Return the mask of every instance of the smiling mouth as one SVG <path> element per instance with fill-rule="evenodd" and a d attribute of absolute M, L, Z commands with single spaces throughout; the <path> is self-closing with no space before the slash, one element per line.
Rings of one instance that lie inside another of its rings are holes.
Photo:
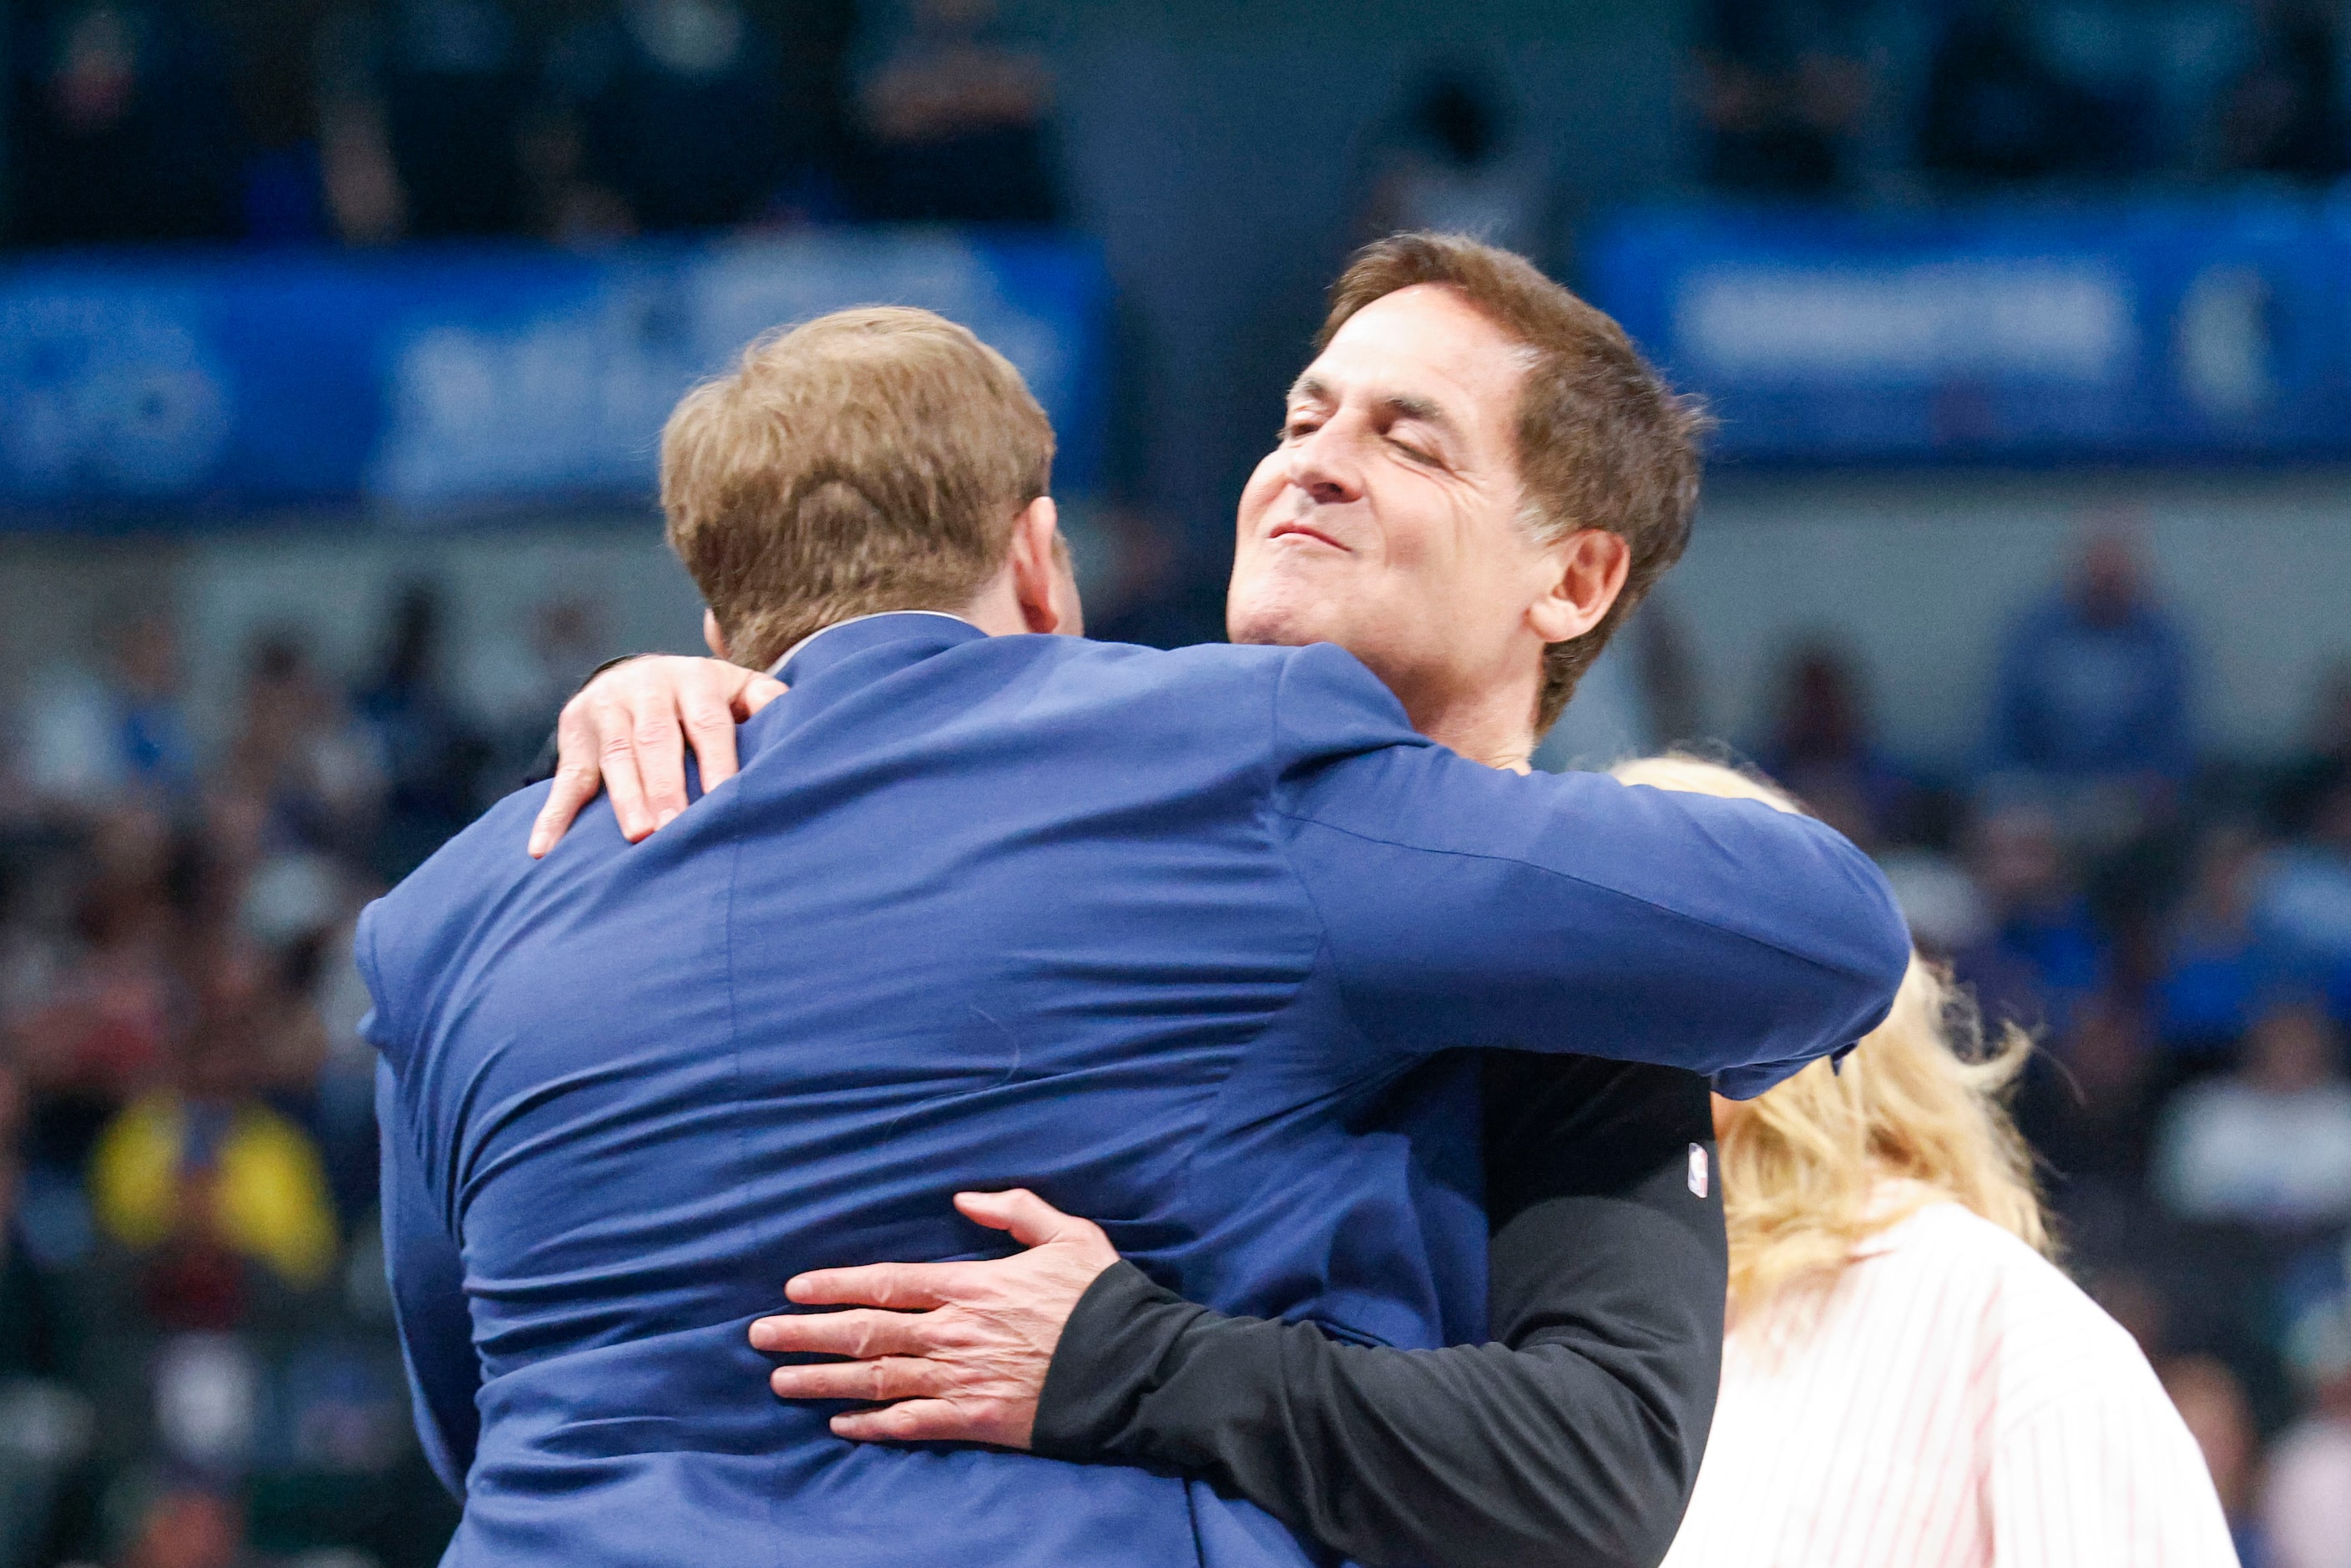
<path fill-rule="evenodd" d="M 1269 542 L 1287 537 L 1300 537 L 1311 539 L 1336 549 L 1345 550 L 1347 547 L 1320 530 L 1301 523 L 1290 522 L 1279 526 L 1268 534 Z"/>

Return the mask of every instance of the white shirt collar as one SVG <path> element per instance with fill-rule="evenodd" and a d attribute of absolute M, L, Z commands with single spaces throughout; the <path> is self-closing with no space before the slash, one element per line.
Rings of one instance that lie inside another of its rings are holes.
<path fill-rule="evenodd" d="M 782 670 L 803 650 L 817 639 L 834 630 L 884 614 L 913 614 L 930 615 L 977 627 L 966 618 L 947 612 L 923 610 L 872 612 L 851 617 L 820 629 L 799 641 L 768 668 L 767 674 L 772 677 L 779 677 Z"/>

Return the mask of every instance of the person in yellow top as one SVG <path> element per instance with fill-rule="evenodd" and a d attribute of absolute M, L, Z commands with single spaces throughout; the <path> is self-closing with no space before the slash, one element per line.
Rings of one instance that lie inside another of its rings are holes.
<path fill-rule="evenodd" d="M 149 1250 L 193 1228 L 231 1250 L 259 1261 L 296 1290 L 313 1288 L 326 1278 L 337 1255 L 337 1231 L 323 1162 L 308 1136 L 287 1118 L 257 1101 L 228 1104 L 191 1100 L 167 1090 L 141 1097 L 118 1114 L 102 1134 L 91 1158 L 90 1191 L 97 1221 L 109 1238 L 135 1251 Z"/>

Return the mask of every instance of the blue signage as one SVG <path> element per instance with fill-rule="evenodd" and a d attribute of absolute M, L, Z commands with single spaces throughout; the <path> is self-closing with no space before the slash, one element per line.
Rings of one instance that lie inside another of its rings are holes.
<path fill-rule="evenodd" d="M 1082 493 L 1099 479 L 1103 422 L 1108 289 L 1096 251 L 1065 239 L 862 232 L 576 253 L 516 248 L 330 254 L 59 256 L 0 267 L 0 514 L 22 523 L 117 515 L 350 505 L 423 518 L 525 503 L 641 501 L 653 490 L 659 430 L 678 397 L 764 331 L 856 303 L 920 304 L 964 323 L 1020 367 L 1061 435 L 1056 486 Z"/>
<path fill-rule="evenodd" d="M 1708 207 L 1631 212 L 1599 235 L 1586 267 L 1589 290 L 1685 388 L 1705 394 L 1721 423 L 1712 450 L 1725 457 L 1804 462 L 2351 456 L 2351 205 L 2263 197 L 2204 203 L 2151 202 L 2080 207 L 1933 209 L 1893 214 Z"/>

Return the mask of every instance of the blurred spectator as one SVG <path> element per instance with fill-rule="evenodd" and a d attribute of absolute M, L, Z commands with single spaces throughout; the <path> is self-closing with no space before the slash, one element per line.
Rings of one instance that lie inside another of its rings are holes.
<path fill-rule="evenodd" d="M 800 184 L 787 191 L 775 217 L 803 216 L 835 222 L 851 216 L 841 183 L 851 161 L 854 112 L 848 64 L 858 33 L 860 6 L 855 0 L 762 0 L 760 14 L 769 18 L 785 43 L 782 59 L 782 105 L 785 161 Z"/>
<path fill-rule="evenodd" d="M 1524 254 L 1540 256 L 1546 237 L 1546 172 L 1517 147 L 1506 107 L 1493 86 L 1467 69 L 1443 67 L 1415 84 L 1400 124 L 1374 161 L 1367 202 L 1356 228 L 1364 241 L 1397 232 L 1426 230 L 1467 233 Z"/>
<path fill-rule="evenodd" d="M 25 1108 L 21 1086 L 13 1071 L 0 1063 L 0 1568 L 30 1563 L 43 1544 L 60 1489 L 89 1445 L 92 1418 L 87 1401 L 73 1390 L 68 1380 L 77 1372 L 68 1345 L 68 1319 L 55 1281 L 33 1261 L 18 1231 L 17 1203 L 21 1188 Z"/>
<path fill-rule="evenodd" d="M 258 1261 L 291 1290 L 308 1290 L 325 1281 L 336 1258 L 337 1234 L 323 1165 L 308 1135 L 266 1101 L 269 1089 L 304 1084 L 314 1075 L 322 1044 L 314 1016 L 259 953 L 230 936 L 206 944 L 196 982 L 198 1010 L 169 1085 L 136 1099 L 106 1128 L 92 1156 L 89 1179 L 93 1210 L 105 1235 L 147 1260 L 146 1293 L 152 1315 L 165 1326 L 199 1331 L 228 1329 L 242 1320 L 244 1298 L 237 1259 Z"/>
<path fill-rule="evenodd" d="M 2351 779 L 2333 786 L 2313 807 L 2305 838 L 2275 850 L 2262 863 L 2255 897 L 2254 925 L 2275 967 L 2294 979 L 2329 992 L 2339 1012 L 2351 1013 Z"/>
<path fill-rule="evenodd" d="M 155 1498 L 138 1518 L 120 1562 L 120 1568 L 238 1568 L 250 1560 L 244 1511 L 233 1499 L 214 1490 L 178 1486 Z"/>
<path fill-rule="evenodd" d="M 1773 731 L 1757 751 L 1759 766 L 1802 799 L 1813 812 L 1867 849 L 1906 831 L 1914 785 L 1876 746 L 1861 680 L 1848 655 L 1831 644 L 1816 643 L 1798 648 L 1786 664 Z"/>
<path fill-rule="evenodd" d="M 2236 1375 L 2218 1358 L 2201 1354 L 2177 1357 L 2160 1364 L 2160 1379 L 2203 1456 L 2223 1509 L 2241 1563 L 2259 1565 L 2266 1562 L 2253 1518 L 2253 1488 L 2260 1445 L 2249 1401 Z"/>
<path fill-rule="evenodd" d="M 86 881 L 76 892 L 70 943 L 50 984 L 13 1023 L 15 1052 L 37 1094 L 32 1155 L 47 1167 L 78 1172 L 103 1121 L 161 1071 L 181 1003 L 174 974 L 183 905 L 189 893 L 186 848 L 152 811 L 126 807 L 101 820 L 91 836 Z"/>
<path fill-rule="evenodd" d="M 1848 185 L 1852 143 L 1876 87 L 1859 34 L 1866 0 L 1712 0 L 1705 9 L 1698 56 L 1700 107 L 1708 132 L 1707 180 L 1720 190 L 1782 195 L 1823 195 Z"/>
<path fill-rule="evenodd" d="M 240 229 L 238 178 L 243 153 L 220 42 L 183 0 L 49 0 L 16 8 L 11 48 L 13 123 L 7 164 L 16 182 L 11 213 L 16 240 L 31 245 L 226 238 Z"/>
<path fill-rule="evenodd" d="M 551 92 L 567 126 L 556 173 L 568 186 L 559 226 L 578 231 L 659 232 L 740 223 L 759 214 L 784 178 L 779 45 L 737 0 L 621 0 L 611 12 L 560 39 L 550 68 Z"/>
<path fill-rule="evenodd" d="M 1049 137 L 1053 82 L 1045 60 L 1008 42 L 998 32 L 996 0 L 911 0 L 912 17 L 863 84 L 862 109 L 869 145 L 864 204 L 869 215 L 881 221 L 1051 224 L 1063 215 Z"/>
<path fill-rule="evenodd" d="M 374 868 L 385 881 L 397 881 L 472 819 L 478 809 L 480 776 L 486 758 L 486 745 L 465 718 L 449 693 L 441 664 L 442 612 L 439 597 L 430 587 L 419 584 L 405 589 L 395 604 L 381 667 L 356 695 L 355 707 L 361 722 L 372 734 L 389 782 L 374 856 Z"/>
<path fill-rule="evenodd" d="M 1994 698 L 1990 751 L 1994 767 L 2039 775 L 2052 782 L 2127 790 L 2144 800 L 2159 800 L 2184 779 L 2193 761 L 2189 651 L 2186 638 L 2168 612 L 2149 594 L 2134 542 L 2120 530 L 2104 527 L 2090 534 L 2064 592 L 2029 613 L 2011 630 L 2001 653 Z"/>
<path fill-rule="evenodd" d="M 2351 124 L 2345 116 L 2341 43 L 2333 16 L 2318 5 L 2296 0 L 2269 0 L 2254 7 L 2259 19 L 2254 58 L 2226 89 L 2219 108 L 2219 143 L 2223 168 L 2237 172 L 2276 174 L 2316 182 L 2332 181 L 2351 169 Z"/>
<path fill-rule="evenodd" d="M 1977 823 L 1970 847 L 1970 866 L 1991 915 L 1989 939 L 1956 955 L 1958 974 L 1976 988 L 1988 1016 L 2032 1027 L 2045 1025 L 2061 1037 L 2069 1032 L 2079 1007 L 2105 986 L 2110 972 L 2110 942 L 2093 918 L 2052 810 L 2030 800 L 1996 805 Z"/>
<path fill-rule="evenodd" d="M 1946 33 L 1929 68 L 1919 138 L 1919 160 L 1926 171 L 1962 183 L 2012 181 L 2096 172 L 2110 163 L 2115 139 L 2112 118 L 2094 97 L 2053 67 L 2033 33 L 2036 13 L 2020 0 L 1968 0 Z"/>
<path fill-rule="evenodd" d="M 0 1064 L 0 1385 L 24 1377 L 53 1377 L 64 1369 L 61 1340 L 65 1330 L 47 1282 L 25 1253 L 16 1233 L 26 1114 L 26 1096 L 20 1079 L 12 1068 Z"/>
<path fill-rule="evenodd" d="M 221 26 L 231 63 L 230 82 L 244 152 L 240 182 L 241 233 L 247 241 L 261 244 L 312 244 L 332 235 L 319 155 L 319 102 L 317 64 L 319 22 L 329 0 L 210 0 L 207 15 Z"/>
<path fill-rule="evenodd" d="M 2321 677 L 2296 754 L 2280 770 L 2270 805 L 2278 830 L 2294 835 L 2308 831 L 2319 807 L 2351 778 L 2351 659 L 2336 663 Z"/>
<path fill-rule="evenodd" d="M 194 783 L 196 760 L 182 704 L 175 632 L 166 616 L 152 613 L 136 616 L 112 632 L 110 675 L 68 668 L 54 671 L 37 686 L 26 715 L 23 782 L 46 804 L 73 815 L 104 810 L 126 795 L 166 805 L 187 794 Z"/>
<path fill-rule="evenodd" d="M 2241 1036 L 2264 972 L 2251 918 L 2261 846 L 2252 832 L 2241 825 L 2223 823 L 2208 831 L 2199 847 L 2190 889 L 2165 935 L 2155 988 L 2159 1039 L 2176 1065 L 2188 1069 L 2221 1061 Z"/>
<path fill-rule="evenodd" d="M 288 632 L 264 633 L 251 649 L 239 726 L 217 779 L 221 788 L 247 799 L 262 814 L 260 854 L 356 850 L 363 841 L 382 791 L 381 765 L 368 733 L 354 721 L 337 692 L 315 671 L 299 639 Z"/>
<path fill-rule="evenodd" d="M 2268 1568 L 2351 1568 L 2351 1298 L 2338 1298 L 2304 1315 L 2296 1324 L 2288 1348 L 2293 1366 L 2313 1398 L 2311 1412 L 2279 1438 L 2273 1449 L 2260 1508 L 2269 1551 Z"/>
<path fill-rule="evenodd" d="M 325 102 L 322 107 L 330 198 L 345 238 L 366 243 L 403 234 L 423 238 L 518 233 L 527 220 L 521 148 L 530 76 L 521 27 L 506 0 L 387 0 L 373 13 L 345 11 L 327 32 L 320 52 Z"/>
<path fill-rule="evenodd" d="M 2257 1019 L 2247 1034 L 2241 1064 L 2231 1076 L 2192 1085 L 2175 1099 L 2162 1129 L 2156 1173 L 2159 1190 L 2169 1208 L 2185 1218 L 2287 1228 L 2351 1221 L 2351 1086 L 2342 1072 L 2335 1030 L 2323 1012 L 2304 1003 L 2274 1006 Z"/>
<path fill-rule="evenodd" d="M 2144 1014 L 2129 996 L 2110 988 L 2085 998 L 2070 1012 L 2064 1031 L 2052 1031 L 2050 1048 L 2037 1052 L 2019 1088 L 2017 1120 L 2052 1171 L 2075 1186 L 2064 1195 L 2077 1208 L 2089 1194 L 2101 1200 L 2137 1190 L 2147 1164 L 2149 1051 Z"/>

